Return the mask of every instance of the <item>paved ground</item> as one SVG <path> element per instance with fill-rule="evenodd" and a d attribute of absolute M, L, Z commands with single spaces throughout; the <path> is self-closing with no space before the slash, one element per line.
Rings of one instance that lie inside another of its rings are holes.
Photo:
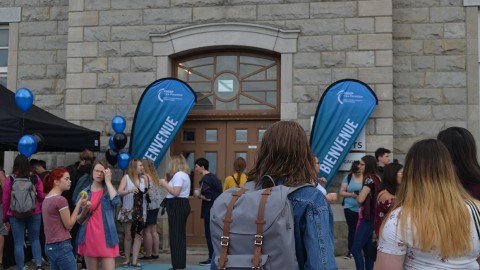
<path fill-rule="evenodd" d="M 189 249 L 187 253 L 187 270 L 208 270 L 210 267 L 197 265 L 199 262 L 205 260 L 207 256 L 207 250 L 202 248 L 196 248 L 194 249 Z M 171 268 L 170 259 L 170 254 L 165 253 L 159 255 L 159 259 L 153 261 L 147 262 L 142 262 L 142 269 L 147 270 L 167 270 Z M 355 268 L 353 259 L 347 260 L 343 259 L 343 257 L 338 257 L 336 258 L 339 269 L 346 270 L 354 270 Z M 117 269 L 121 270 L 134 269 L 132 268 L 123 268 L 121 265 L 124 260 L 125 259 L 120 257 L 116 261 Z M 27 263 L 28 269 L 35 269 L 35 266 L 32 262 Z M 44 270 L 51 269 L 47 266 L 44 266 Z M 17 269 L 13 266 L 8 269 Z"/>

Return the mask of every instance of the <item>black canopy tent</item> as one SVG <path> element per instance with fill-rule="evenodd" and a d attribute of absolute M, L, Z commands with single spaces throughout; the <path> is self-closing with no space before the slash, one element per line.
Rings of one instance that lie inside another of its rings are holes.
<path fill-rule="evenodd" d="M 18 140 L 25 134 L 39 133 L 43 136 L 44 147 L 40 150 L 43 152 L 80 152 L 86 149 L 94 151 L 99 151 L 100 145 L 100 133 L 71 123 L 48 112 L 34 105 L 25 113 L 18 108 L 15 102 L 15 93 L 0 85 L 0 151 L 17 151 Z M 23 126 L 23 135 L 22 132 L 22 124 Z"/>

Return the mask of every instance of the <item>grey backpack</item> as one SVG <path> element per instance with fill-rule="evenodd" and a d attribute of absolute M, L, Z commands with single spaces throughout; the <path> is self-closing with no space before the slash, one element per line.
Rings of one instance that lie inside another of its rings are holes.
<path fill-rule="evenodd" d="M 295 253 L 294 221 L 292 208 L 287 195 L 297 189 L 281 185 L 261 190 L 251 191 L 241 188 L 231 188 L 222 193 L 215 202 L 211 210 L 211 221 L 210 226 L 215 258 L 215 262 L 219 269 L 266 269 L 285 269 L 294 270 L 299 269 Z"/>
<path fill-rule="evenodd" d="M 37 195 L 35 187 L 31 179 L 29 178 L 15 178 L 14 176 L 10 176 L 12 183 L 11 196 L 10 205 L 10 209 L 15 217 L 21 219 L 30 217 L 34 213 L 36 206 L 36 195 Z"/>

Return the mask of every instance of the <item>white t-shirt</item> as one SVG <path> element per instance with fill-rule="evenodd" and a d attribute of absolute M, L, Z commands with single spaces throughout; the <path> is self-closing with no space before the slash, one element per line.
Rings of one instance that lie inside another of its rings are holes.
<path fill-rule="evenodd" d="M 479 265 L 476 260 L 480 253 L 480 241 L 477 235 L 473 218 L 471 218 L 471 236 L 473 243 L 473 251 L 466 256 L 454 258 L 442 258 L 439 254 L 434 251 L 430 252 L 423 252 L 412 245 L 412 232 L 410 222 L 407 222 L 407 242 L 402 241 L 401 229 L 397 226 L 399 219 L 400 208 L 394 210 L 387 220 L 383 230 L 379 239 L 378 251 L 388 254 L 395 255 L 404 255 L 405 257 L 403 269 L 427 270 L 428 269 L 479 269 Z M 469 207 L 470 213 L 471 215 L 471 211 Z"/>
<path fill-rule="evenodd" d="M 175 187 L 182 186 L 180 194 L 175 197 L 182 198 L 187 198 L 189 197 L 190 189 L 191 184 L 189 175 L 184 172 L 180 171 L 176 173 L 175 173 L 173 177 L 169 182 L 168 185 L 171 187 Z M 173 198 L 176 196 L 174 196 L 170 193 L 168 193 L 166 197 L 167 198 Z"/>
<path fill-rule="evenodd" d="M 320 184 L 319 184 L 315 187 L 322 192 L 326 197 L 327 193 L 327 192 L 325 188 Z"/>

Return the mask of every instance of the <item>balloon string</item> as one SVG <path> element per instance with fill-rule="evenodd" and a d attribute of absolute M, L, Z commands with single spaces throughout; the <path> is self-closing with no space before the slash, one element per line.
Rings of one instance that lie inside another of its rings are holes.
<path fill-rule="evenodd" d="M 22 121 L 21 134 L 23 137 L 24 133 L 24 128 L 25 116 L 25 112 L 23 112 L 22 117 Z"/>

